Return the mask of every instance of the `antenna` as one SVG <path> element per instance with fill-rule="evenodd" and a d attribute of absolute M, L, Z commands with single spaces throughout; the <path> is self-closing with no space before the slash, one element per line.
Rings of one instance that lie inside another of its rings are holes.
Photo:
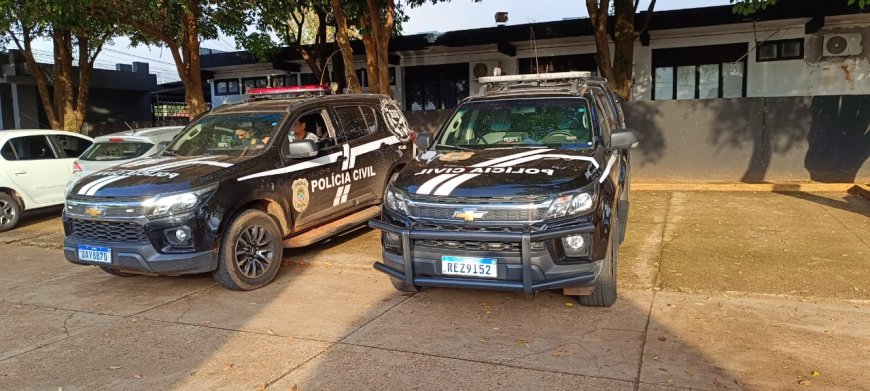
<path fill-rule="evenodd" d="M 531 38 L 534 53 L 535 63 L 535 68 L 532 70 L 530 70 L 530 73 L 541 73 L 539 66 L 537 49 L 533 26 L 530 24 L 530 40 Z M 526 18 L 533 23 L 537 22 L 531 18 Z"/>
<path fill-rule="evenodd" d="M 323 70 L 319 84 L 322 85 L 323 83 L 323 79 L 326 74 L 329 73 L 329 68 L 328 66 L 330 61 L 332 57 L 333 56 L 341 51 L 341 49 L 338 49 L 328 56 L 326 61 L 323 66 Z M 349 66 L 354 66 L 354 63 Z M 344 65 L 347 66 L 347 64 Z"/>

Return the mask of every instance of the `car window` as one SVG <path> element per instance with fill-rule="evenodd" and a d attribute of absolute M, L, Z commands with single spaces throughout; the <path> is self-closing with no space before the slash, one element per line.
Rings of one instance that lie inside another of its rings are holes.
<path fill-rule="evenodd" d="M 11 140 L 6 142 L 0 151 L 0 155 L 6 160 L 11 161 L 17 160 L 17 159 L 14 148 L 12 144 Z"/>
<path fill-rule="evenodd" d="M 99 142 L 95 143 L 81 155 L 80 159 L 88 161 L 105 161 L 124 160 L 131 159 L 143 156 L 146 152 L 152 148 L 154 144 L 146 142 L 110 142 Z"/>
<path fill-rule="evenodd" d="M 189 156 L 210 155 L 243 156 L 259 155 L 276 135 L 286 116 L 286 113 L 257 113 L 234 113 L 206 115 L 188 127 L 172 141 L 164 153 L 171 155 Z"/>
<path fill-rule="evenodd" d="M 92 142 L 89 140 L 83 138 L 67 135 L 53 135 L 51 136 L 62 150 L 63 150 L 66 156 L 71 158 L 78 157 L 91 146 Z"/>
<path fill-rule="evenodd" d="M 27 136 L 11 139 L 9 143 L 11 144 L 15 151 L 18 160 L 28 160 L 51 159 L 55 159 L 56 155 L 50 146 L 48 140 L 45 136 L 40 135 L 38 136 Z"/>
<path fill-rule="evenodd" d="M 338 121 L 340 125 L 339 138 L 345 141 L 349 141 L 369 134 L 373 133 L 376 128 L 370 128 L 369 123 L 374 123 L 374 114 L 371 108 L 356 106 L 342 106 L 335 108 Z M 367 124 L 365 111 L 369 111 L 368 115 L 370 119 Z"/>
<path fill-rule="evenodd" d="M 594 107 L 596 119 L 600 133 L 602 142 L 604 145 L 608 145 L 609 143 L 613 120 L 609 113 L 608 109 L 601 109 L 602 106 L 598 100 L 596 99 Z"/>
<path fill-rule="evenodd" d="M 475 102 L 462 105 L 447 122 L 447 126 L 438 138 L 438 144 L 458 146 L 469 148 L 485 148 L 489 146 L 559 146 L 569 148 L 586 148 L 592 144 L 592 135 L 587 104 L 584 99 L 523 99 Z"/>

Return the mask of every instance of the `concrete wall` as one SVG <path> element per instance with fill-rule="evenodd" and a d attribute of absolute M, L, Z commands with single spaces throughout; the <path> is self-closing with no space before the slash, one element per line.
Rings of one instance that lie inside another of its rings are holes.
<path fill-rule="evenodd" d="M 870 177 L 870 95 L 831 96 L 662 101 L 639 101 L 624 103 L 628 126 L 637 129 L 640 145 L 632 154 L 633 178 L 640 182 L 763 182 L 804 181 L 869 183 Z M 405 112 L 412 129 L 419 132 L 435 132 L 450 116 L 451 111 Z"/>
<path fill-rule="evenodd" d="M 820 181 L 825 182 L 870 182 L 870 110 L 870 95 L 829 96 L 669 101 L 641 101 L 624 104 L 628 126 L 637 129 L 641 144 L 632 156 L 634 179 L 645 182 L 667 181 L 742 182 Z"/>

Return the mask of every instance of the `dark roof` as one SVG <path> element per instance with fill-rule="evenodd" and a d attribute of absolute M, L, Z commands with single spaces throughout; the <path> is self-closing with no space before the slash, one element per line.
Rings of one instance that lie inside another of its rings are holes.
<path fill-rule="evenodd" d="M 853 14 L 862 12 L 857 5 L 849 6 L 845 0 L 780 0 L 774 5 L 751 16 L 734 15 L 732 5 L 661 11 L 655 11 L 650 21 L 649 31 L 735 24 L 755 21 L 764 21 Z M 399 52 L 425 49 L 434 46 L 456 47 L 529 41 L 533 33 L 536 40 L 584 36 L 593 35 L 592 25 L 587 17 L 565 20 L 451 31 L 440 34 L 417 34 L 394 37 L 390 42 L 390 52 Z M 227 66 L 257 63 L 257 59 L 246 51 L 202 55 L 202 67 L 206 69 Z M 281 62 L 301 60 L 301 56 L 294 49 L 282 48 L 275 56 L 272 62 Z M 361 41 L 353 41 L 352 46 L 355 54 L 365 54 L 365 48 Z M 642 25 L 645 19 L 646 11 L 636 14 L 636 25 Z M 337 48 L 331 44 L 328 49 L 331 53 Z"/>
<path fill-rule="evenodd" d="M 361 101 L 367 101 L 370 103 L 382 99 L 387 99 L 385 96 L 377 94 L 349 94 L 327 95 L 299 98 L 277 99 L 266 99 L 247 101 L 219 106 L 212 110 L 212 113 L 256 112 L 276 112 L 289 111 L 298 106 L 309 103 L 315 102 L 324 103 L 357 103 Z"/>

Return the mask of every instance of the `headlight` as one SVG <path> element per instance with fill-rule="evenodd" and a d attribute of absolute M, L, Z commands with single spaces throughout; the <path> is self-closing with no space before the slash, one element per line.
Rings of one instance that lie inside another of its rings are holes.
<path fill-rule="evenodd" d="M 584 213 L 592 209 L 594 205 L 594 193 L 585 192 L 574 194 L 567 194 L 557 197 L 551 204 L 547 212 L 546 217 L 547 219 L 551 219 Z"/>
<path fill-rule="evenodd" d="M 150 217 L 177 214 L 191 211 L 214 190 L 216 186 L 209 187 L 183 193 L 160 195 L 145 200 L 142 204 L 145 207 L 146 215 Z"/>
<path fill-rule="evenodd" d="M 406 203 L 405 198 L 401 192 L 393 189 L 394 188 L 388 188 L 386 192 L 385 201 L 385 205 L 390 209 L 397 212 L 407 215 L 408 213 L 407 207 Z"/>

